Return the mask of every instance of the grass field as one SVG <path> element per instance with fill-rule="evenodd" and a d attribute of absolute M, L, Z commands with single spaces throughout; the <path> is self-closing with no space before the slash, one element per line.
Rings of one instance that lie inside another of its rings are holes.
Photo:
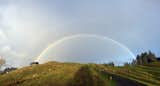
<path fill-rule="evenodd" d="M 108 66 L 100 64 L 87 64 L 69 63 L 49 62 L 44 64 L 34 65 L 22 68 L 8 73 L 9 74 L 0 75 L 0 86 L 160 86 L 160 64 L 159 62 L 141 66 L 129 67 L 131 66 L 123 67 L 116 67 Z"/>

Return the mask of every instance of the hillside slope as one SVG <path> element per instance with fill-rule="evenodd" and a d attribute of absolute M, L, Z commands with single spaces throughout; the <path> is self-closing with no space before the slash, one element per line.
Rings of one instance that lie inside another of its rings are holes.
<path fill-rule="evenodd" d="M 112 74 L 117 75 L 121 77 L 124 77 L 134 81 L 136 81 L 145 85 L 150 86 L 160 86 L 160 62 L 154 62 L 156 63 L 152 63 L 147 65 L 140 65 L 133 67 L 128 66 L 128 67 L 104 67 L 102 64 L 101 68 L 102 66 L 105 70 L 106 71 Z"/>
<path fill-rule="evenodd" d="M 49 62 L 45 64 L 43 64 L 30 66 L 19 69 L 11 72 L 7 74 L 1 75 L 0 76 L 0 86 L 140 86 L 151 85 L 156 86 L 160 85 L 160 80 L 158 76 L 160 74 L 159 69 L 160 69 L 158 65 L 157 67 L 157 63 L 156 63 L 151 66 L 156 65 L 154 68 L 154 70 L 150 70 L 150 65 L 148 66 L 127 67 L 114 67 L 101 65 L 93 64 L 86 64 L 68 63 Z M 148 77 L 150 78 L 145 78 Z"/>

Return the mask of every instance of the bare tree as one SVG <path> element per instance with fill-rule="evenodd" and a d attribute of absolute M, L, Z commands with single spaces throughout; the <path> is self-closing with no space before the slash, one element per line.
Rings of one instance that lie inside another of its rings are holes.
<path fill-rule="evenodd" d="M 5 65 L 6 62 L 5 59 L 4 60 L 1 56 L 0 59 L 0 70 L 2 66 Z"/>

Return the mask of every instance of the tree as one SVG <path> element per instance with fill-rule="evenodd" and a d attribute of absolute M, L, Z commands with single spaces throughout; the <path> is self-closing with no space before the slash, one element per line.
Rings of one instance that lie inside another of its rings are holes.
<path fill-rule="evenodd" d="M 30 65 L 38 65 L 40 63 L 38 62 L 31 62 Z"/>
<path fill-rule="evenodd" d="M 5 59 L 4 59 L 0 57 L 0 70 L 2 66 L 6 63 Z"/>
<path fill-rule="evenodd" d="M 137 59 L 137 64 L 140 65 L 142 64 L 142 61 L 140 55 L 137 55 L 136 61 Z"/>
<path fill-rule="evenodd" d="M 139 55 L 137 55 L 136 62 L 138 65 L 142 65 L 151 63 L 157 61 L 157 59 L 155 55 L 155 54 L 150 51 L 149 52 L 145 52 Z"/>
<path fill-rule="evenodd" d="M 149 50 L 148 57 L 148 63 L 149 63 L 157 61 L 155 54 L 150 51 Z"/>
<path fill-rule="evenodd" d="M 4 69 L 3 73 L 7 73 L 11 71 L 18 69 L 14 67 L 9 67 Z"/>
<path fill-rule="evenodd" d="M 127 67 L 131 66 L 131 64 L 127 62 L 123 64 L 125 65 L 123 66 Z"/>
<path fill-rule="evenodd" d="M 145 52 L 141 54 L 140 59 L 142 60 L 142 64 L 147 64 L 149 62 L 147 60 L 148 54 L 149 53 Z"/>
<path fill-rule="evenodd" d="M 113 66 L 114 68 L 114 62 L 112 62 L 108 63 L 109 66 Z"/>
<path fill-rule="evenodd" d="M 132 60 L 132 61 L 131 65 L 134 66 L 138 63 L 137 62 L 136 60 Z"/>

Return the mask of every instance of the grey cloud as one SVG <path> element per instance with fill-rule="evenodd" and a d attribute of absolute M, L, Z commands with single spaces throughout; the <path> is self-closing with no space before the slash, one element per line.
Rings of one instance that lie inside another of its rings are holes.
<path fill-rule="evenodd" d="M 120 0 L 113 1 L 105 0 L 100 1 L 86 0 L 76 1 L 68 0 L 70 1 L 61 0 L 63 1 L 45 0 L 38 0 L 40 1 L 34 0 L 1 0 L 2 3 L 0 5 L 0 47 L 10 46 L 12 52 L 11 56 L 15 58 L 20 56 L 13 55 L 13 50 L 16 54 L 20 53 L 21 54 L 25 53 L 26 57 L 26 63 L 32 61 L 34 57 L 38 56 L 42 50 L 46 48 L 49 44 L 55 42 L 55 40 L 59 39 L 65 36 L 81 33 L 96 34 L 107 36 L 118 41 L 122 43 L 128 47 L 136 54 L 142 51 L 147 50 L 152 50 L 160 55 L 158 49 L 159 47 L 157 46 L 160 42 L 158 38 L 160 32 L 159 27 L 159 18 L 160 19 L 159 15 L 160 13 L 159 8 L 160 8 L 159 4 L 160 2 L 156 0 L 136 0 L 132 1 L 124 0 L 118 1 Z M 23 64 L 25 60 L 21 59 L 18 64 Z M 10 56 L 5 57 L 9 58 Z"/>

